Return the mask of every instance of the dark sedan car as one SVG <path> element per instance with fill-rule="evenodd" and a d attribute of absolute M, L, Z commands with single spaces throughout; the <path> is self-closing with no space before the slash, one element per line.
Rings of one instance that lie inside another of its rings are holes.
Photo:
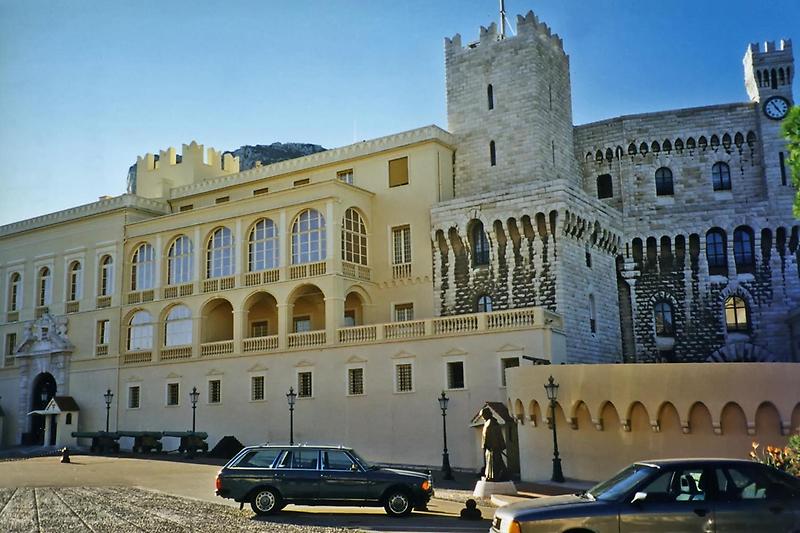
<path fill-rule="evenodd" d="M 678 533 L 781 532 L 800 533 L 800 480 L 769 466 L 748 461 L 721 459 L 682 459 L 678 460 L 659 460 L 636 463 L 624 469 L 610 479 L 585 492 L 564 496 L 546 497 L 501 507 L 495 513 L 490 532 L 495 533 L 532 533 L 537 532 L 602 533 L 663 532 Z"/>
<path fill-rule="evenodd" d="M 254 512 L 261 515 L 275 513 L 289 503 L 311 505 L 383 506 L 389 516 L 407 516 L 415 508 L 425 508 L 433 493 L 430 476 L 415 472 L 384 468 L 370 464 L 348 447 L 294 445 L 290 446 L 264 445 L 245 448 L 223 467 L 216 479 L 216 494 L 243 503 L 249 502 Z"/>

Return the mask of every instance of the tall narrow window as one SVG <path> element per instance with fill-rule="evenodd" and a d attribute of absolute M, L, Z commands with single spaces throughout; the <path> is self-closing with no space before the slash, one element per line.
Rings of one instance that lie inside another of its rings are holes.
<path fill-rule="evenodd" d="M 348 395 L 352 396 L 363 395 L 364 393 L 364 368 L 362 367 L 348 368 Z"/>
<path fill-rule="evenodd" d="M 487 85 L 487 91 L 488 109 L 490 110 L 494 109 L 494 105 L 493 88 L 492 84 Z"/>
<path fill-rule="evenodd" d="M 673 175 L 671 170 L 666 167 L 662 167 L 655 171 L 656 192 L 657 196 L 670 196 L 674 194 L 673 185 Z"/>
<path fill-rule="evenodd" d="M 744 226 L 737 228 L 734 232 L 734 256 L 737 272 L 749 272 L 753 270 L 754 266 L 754 236 L 752 231 L 749 227 Z"/>
<path fill-rule="evenodd" d="M 612 176 L 609 174 L 603 174 L 598 176 L 596 181 L 597 187 L 597 195 L 598 199 L 610 198 L 613 197 L 613 191 Z"/>
<path fill-rule="evenodd" d="M 16 349 L 16 345 L 17 333 L 8 333 L 6 336 L 6 342 L 4 355 L 8 356 L 14 355 Z"/>
<path fill-rule="evenodd" d="M 8 303 L 7 307 L 8 311 L 13 312 L 18 311 L 21 306 L 21 275 L 17 272 L 15 272 L 10 275 L 9 282 Z"/>
<path fill-rule="evenodd" d="M 109 255 L 104 255 L 100 261 L 99 284 L 99 296 L 110 296 L 113 291 L 114 278 L 113 271 L 113 258 Z"/>
<path fill-rule="evenodd" d="M 590 330 L 592 333 L 596 333 L 597 329 L 596 309 L 595 304 L 595 299 L 593 295 L 590 295 L 589 298 L 590 323 Z"/>
<path fill-rule="evenodd" d="M 413 365 L 410 363 L 397 363 L 395 366 L 395 392 L 413 392 L 414 388 L 413 379 Z"/>
<path fill-rule="evenodd" d="M 192 324 L 191 311 L 184 305 L 177 305 L 172 307 L 167 315 L 165 323 L 165 335 L 164 339 L 166 347 L 192 345 Z"/>
<path fill-rule="evenodd" d="M 251 401 L 261 401 L 265 399 L 265 378 L 262 374 L 257 376 L 251 376 Z"/>
<path fill-rule="evenodd" d="M 785 164 L 785 157 L 783 152 L 779 152 L 779 163 L 781 178 L 781 184 L 785 187 L 787 184 L 787 174 Z"/>
<path fill-rule="evenodd" d="M 303 398 L 308 398 L 313 396 L 313 375 L 312 371 L 302 371 L 297 373 L 298 381 L 297 387 L 298 391 L 298 397 Z"/>
<path fill-rule="evenodd" d="M 477 304 L 476 309 L 477 312 L 491 312 L 493 308 L 491 296 L 483 294 L 479 296 L 477 300 Z"/>
<path fill-rule="evenodd" d="M 52 274 L 50 268 L 46 267 L 42 267 L 39 272 L 37 292 L 37 306 L 41 307 L 49 305 L 51 303 L 52 293 Z"/>
<path fill-rule="evenodd" d="M 662 300 L 655 303 L 654 310 L 654 315 L 656 336 L 663 337 L 670 337 L 674 336 L 673 319 L 673 307 L 671 303 L 667 301 Z"/>
<path fill-rule="evenodd" d="M 221 403 L 221 380 L 217 379 L 208 381 L 208 404 L 216 404 Z"/>
<path fill-rule="evenodd" d="M 174 285 L 187 283 L 192 280 L 192 271 L 193 249 L 191 241 L 187 236 L 183 235 L 177 238 L 171 245 L 168 252 L 168 285 Z"/>
<path fill-rule="evenodd" d="M 712 167 L 712 173 L 713 191 L 722 191 L 731 190 L 731 184 L 730 169 L 727 163 L 721 162 L 717 162 Z"/>
<path fill-rule="evenodd" d="M 464 361 L 448 361 L 446 364 L 447 386 L 448 389 L 465 389 L 464 365 Z"/>
<path fill-rule="evenodd" d="M 496 166 L 496 147 L 495 142 L 493 139 L 489 144 L 490 166 Z"/>
<path fill-rule="evenodd" d="M 272 220 L 268 219 L 260 219 L 252 228 L 249 235 L 248 252 L 248 270 L 251 272 L 274 269 L 278 267 L 279 253 L 279 241 L 276 226 Z"/>
<path fill-rule="evenodd" d="M 500 362 L 501 378 L 501 386 L 506 387 L 507 383 L 506 370 L 509 368 L 515 368 L 520 366 L 520 361 L 519 357 L 509 357 L 507 358 L 501 358 Z"/>
<path fill-rule="evenodd" d="M 482 222 L 477 220 L 473 222 L 470 235 L 473 253 L 473 265 L 478 266 L 489 265 L 489 244 Z"/>
<path fill-rule="evenodd" d="M 136 291 L 150 289 L 154 287 L 155 271 L 155 260 L 154 249 L 150 244 L 144 243 L 139 246 L 134 253 L 132 260 L 131 283 L 131 290 Z"/>
<path fill-rule="evenodd" d="M 389 184 L 389 188 L 398 186 L 407 185 L 409 182 L 408 157 L 404 157 L 388 161 Z"/>
<path fill-rule="evenodd" d="M 97 321 L 97 326 L 96 339 L 97 345 L 108 345 L 110 340 L 110 321 L 107 319 Z"/>
<path fill-rule="evenodd" d="M 313 209 L 306 209 L 298 215 L 293 224 L 292 229 L 292 264 L 301 264 L 322 261 L 326 259 L 326 230 L 324 217 L 317 211 Z"/>
<path fill-rule="evenodd" d="M 180 387 L 178 382 L 172 382 L 167 384 L 166 397 L 166 404 L 169 406 L 175 406 L 179 405 L 180 399 L 180 392 L 179 394 Z"/>
<path fill-rule="evenodd" d="M 393 246 L 393 265 L 397 265 L 411 263 L 411 250 L 410 225 L 392 228 Z"/>
<path fill-rule="evenodd" d="M 741 296 L 731 296 L 726 299 L 725 304 L 726 327 L 728 332 L 748 332 L 750 327 L 749 320 L 749 311 L 745 301 Z"/>
<path fill-rule="evenodd" d="M 140 390 L 141 390 L 139 385 L 128 385 L 128 409 L 140 409 Z"/>
<path fill-rule="evenodd" d="M 209 240 L 207 248 L 207 264 L 206 275 L 209 279 L 234 275 L 234 260 L 232 232 L 227 227 L 222 227 L 215 230 Z"/>
<path fill-rule="evenodd" d="M 153 346 L 153 322 L 152 317 L 149 312 L 141 310 L 135 313 L 130 320 L 128 330 L 128 336 L 127 349 L 130 351 L 145 350 L 151 350 Z"/>
<path fill-rule="evenodd" d="M 706 252 L 709 269 L 710 274 L 717 275 L 727 275 L 727 258 L 725 236 L 724 232 L 720 229 L 712 229 L 707 233 L 706 242 Z"/>
<path fill-rule="evenodd" d="M 69 265 L 68 282 L 68 301 L 76 301 L 81 299 L 82 295 L 82 267 L 80 261 L 74 261 Z"/>
<path fill-rule="evenodd" d="M 367 265 L 367 233 L 365 225 L 361 216 L 355 209 L 351 208 L 346 210 L 342 223 L 342 259 L 348 262 L 363 265 Z"/>

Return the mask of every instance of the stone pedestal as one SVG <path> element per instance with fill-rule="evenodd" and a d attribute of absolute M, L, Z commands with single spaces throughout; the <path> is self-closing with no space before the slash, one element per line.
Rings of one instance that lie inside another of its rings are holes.
<path fill-rule="evenodd" d="M 477 498 L 488 498 L 494 494 L 498 494 L 513 495 L 517 494 L 516 487 L 512 481 L 496 482 L 492 482 L 482 479 L 477 482 L 472 495 Z"/>

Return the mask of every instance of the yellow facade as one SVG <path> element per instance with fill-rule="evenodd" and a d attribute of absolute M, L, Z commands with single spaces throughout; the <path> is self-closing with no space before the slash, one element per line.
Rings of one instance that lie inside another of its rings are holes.
<path fill-rule="evenodd" d="M 112 389 L 111 430 L 187 430 L 191 418 L 188 391 L 199 389 L 198 428 L 209 433 L 211 446 L 223 435 L 234 435 L 245 443 L 288 439 L 286 392 L 291 386 L 301 394 L 296 410 L 297 440 L 352 444 L 377 461 L 434 466 L 440 458 L 439 412 L 435 398 L 444 389 L 451 397 L 451 458 L 455 467 L 475 468 L 480 459 L 468 420 L 485 401 L 504 401 L 504 360 L 519 361 L 522 354 L 564 358 L 564 339 L 559 316 L 538 307 L 446 317 L 435 317 L 430 207 L 453 196 L 453 145 L 449 133 L 432 126 L 240 172 L 237 160 L 195 144 L 184 145 L 182 159 L 171 149 L 138 158 L 134 193 L 0 228 L 0 267 L 4 305 L 0 334 L 7 344 L 0 373 L 0 396 L 6 415 L 3 445 L 44 438 L 27 412 L 36 409 L 43 374 L 54 375 L 58 395 L 72 395 L 81 407 L 80 431 L 104 430 L 106 411 L 102 393 Z"/>

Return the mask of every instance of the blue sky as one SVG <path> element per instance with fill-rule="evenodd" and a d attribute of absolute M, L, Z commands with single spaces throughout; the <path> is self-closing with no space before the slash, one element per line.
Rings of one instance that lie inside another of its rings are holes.
<path fill-rule="evenodd" d="M 0 225 L 96 200 L 99 195 L 124 193 L 126 171 L 137 155 L 194 140 L 221 149 L 278 141 L 311 142 L 333 147 L 434 123 L 446 128 L 442 38 L 461 32 L 465 42 L 477 39 L 479 27 L 497 19 L 498 0 L 371 0 L 214 1 L 0 0 Z M 574 121 L 579 124 L 625 114 L 746 100 L 741 60 L 748 42 L 795 38 L 800 49 L 800 1 L 689 1 L 643 2 L 603 0 L 507 0 L 506 7 L 513 24 L 516 14 L 532 10 L 562 37 L 570 57 Z"/>

